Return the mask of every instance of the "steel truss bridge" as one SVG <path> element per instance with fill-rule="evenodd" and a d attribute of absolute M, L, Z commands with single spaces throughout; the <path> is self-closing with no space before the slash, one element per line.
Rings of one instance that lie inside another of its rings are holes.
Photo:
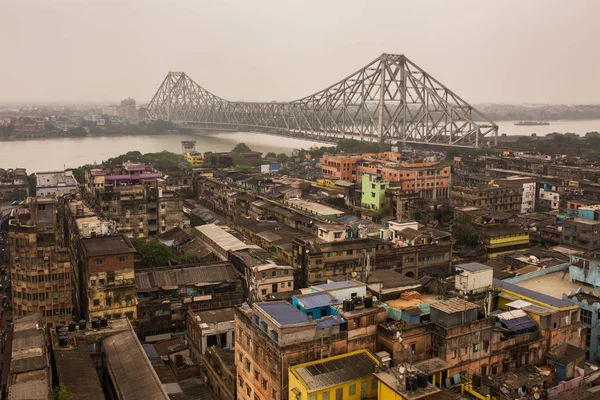
<path fill-rule="evenodd" d="M 485 137 L 497 140 L 498 126 L 457 95 L 403 55 L 383 54 L 376 59 L 346 78 L 319 92 L 292 102 L 234 102 L 218 97 L 197 84 L 183 72 L 169 72 L 146 109 L 147 119 L 170 121 L 177 124 L 195 126 L 203 128 L 262 132 L 301 138 L 311 138 L 331 141 L 341 138 L 350 138 L 362 140 L 427 144 L 479 148 Z"/>

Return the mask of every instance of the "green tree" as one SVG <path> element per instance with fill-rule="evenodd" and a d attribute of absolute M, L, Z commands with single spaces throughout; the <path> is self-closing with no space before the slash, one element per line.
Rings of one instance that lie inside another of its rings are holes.
<path fill-rule="evenodd" d="M 66 389 L 64 383 L 60 383 L 58 386 L 54 387 L 53 392 L 53 400 L 67 400 L 70 398 L 71 394 Z"/>
<path fill-rule="evenodd" d="M 232 150 L 232 152 L 238 152 L 236 153 L 244 152 L 248 152 L 253 151 L 244 143 L 238 143 Z"/>
<path fill-rule="evenodd" d="M 279 153 L 281 154 L 277 155 L 277 159 L 279 163 L 284 163 L 288 161 L 289 159 L 288 155 L 284 153 Z"/>
<path fill-rule="evenodd" d="M 413 220 L 414 220 L 417 222 L 421 222 L 424 216 L 420 210 L 414 210 L 411 216 Z"/>
<path fill-rule="evenodd" d="M 306 194 L 310 193 L 312 186 L 310 182 L 309 182 L 304 181 L 299 184 L 299 188 L 301 191 L 302 195 L 306 195 Z"/>
<path fill-rule="evenodd" d="M 268 152 L 265 156 L 265 158 L 276 158 L 277 156 L 275 152 Z"/>
<path fill-rule="evenodd" d="M 146 264 L 151 267 L 159 267 L 168 265 L 170 260 L 174 257 L 174 252 L 172 248 L 163 244 L 155 239 L 150 241 L 140 238 L 136 238 L 132 240 L 133 246 Z"/>

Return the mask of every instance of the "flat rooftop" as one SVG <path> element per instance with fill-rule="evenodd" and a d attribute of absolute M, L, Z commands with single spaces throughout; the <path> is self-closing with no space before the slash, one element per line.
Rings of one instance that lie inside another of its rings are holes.
<path fill-rule="evenodd" d="M 340 210 L 336 209 L 320 203 L 315 202 L 302 199 L 288 199 L 287 204 L 294 208 L 296 208 L 313 213 L 319 215 L 325 216 L 334 215 L 341 215 L 345 213 Z"/>
<path fill-rule="evenodd" d="M 295 374 L 307 387 L 309 392 L 319 391 L 324 389 L 371 376 L 377 363 L 377 362 L 368 355 L 366 351 L 362 351 L 357 353 L 345 356 L 329 358 L 324 360 L 309 363 L 291 367 L 291 372 Z"/>
<path fill-rule="evenodd" d="M 497 287 L 537 301 L 549 306 L 556 308 L 574 307 L 572 303 L 562 300 L 562 291 L 552 287 L 548 288 L 557 292 L 551 295 L 537 291 L 536 290 L 520 286 L 519 285 L 503 281 L 497 279 L 493 279 L 493 285 Z M 539 287 L 540 283 L 536 283 L 536 286 Z M 531 287 L 531 283 L 527 286 Z M 562 272 L 557 273 L 562 275 Z"/>
<path fill-rule="evenodd" d="M 113 236 L 109 236 L 88 238 L 81 239 L 84 255 L 87 257 L 92 257 L 130 253 L 134 253 L 135 249 L 129 239 L 123 235 L 117 235 Z"/>
<path fill-rule="evenodd" d="M 278 302 L 270 302 L 256 303 L 254 304 L 281 326 L 309 322 L 307 315 L 294 307 L 291 304 L 284 301 Z"/>
<path fill-rule="evenodd" d="M 473 273 L 476 272 L 484 271 L 488 270 L 492 270 L 493 268 L 487 265 L 479 263 L 473 262 L 472 263 L 468 263 L 456 265 L 456 268 L 459 268 Z"/>
<path fill-rule="evenodd" d="M 454 298 L 456 299 L 452 299 L 436 303 L 431 305 L 430 308 L 439 310 L 445 313 L 450 314 L 461 312 L 469 310 L 478 309 L 479 307 L 475 304 L 459 298 Z"/>
<path fill-rule="evenodd" d="M 539 293 L 547 295 L 558 299 L 562 299 L 562 294 L 568 294 L 572 291 L 576 291 L 581 287 L 587 288 L 581 283 L 571 281 L 568 272 L 565 276 L 564 271 L 558 271 L 516 283 L 516 285 L 522 288 L 529 289 Z"/>
<path fill-rule="evenodd" d="M 357 281 L 351 280 L 345 280 L 341 281 L 333 282 L 314 286 L 310 287 L 319 291 L 325 291 L 341 289 L 357 287 L 361 286 L 365 286 L 365 284 Z"/>
<path fill-rule="evenodd" d="M 196 319 L 198 322 L 209 323 L 214 323 L 232 321 L 234 320 L 234 312 L 233 308 L 224 308 L 222 309 L 205 311 L 199 312 L 195 312 Z"/>

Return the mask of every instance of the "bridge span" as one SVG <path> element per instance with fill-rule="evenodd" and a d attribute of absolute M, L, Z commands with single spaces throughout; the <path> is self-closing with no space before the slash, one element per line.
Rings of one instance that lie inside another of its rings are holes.
<path fill-rule="evenodd" d="M 482 147 L 484 138 L 489 138 L 496 145 L 498 126 L 488 118 L 403 55 L 383 54 L 376 59 L 349 76 L 321 91 L 291 102 L 232 102 L 216 96 L 199 85 L 183 72 L 169 72 L 146 109 L 147 118 L 154 120 L 166 120 L 180 125 L 211 129 L 219 129 L 262 132 L 300 138 L 309 138 L 331 141 L 342 138 L 349 138 L 361 140 L 425 144 L 477 148 Z"/>

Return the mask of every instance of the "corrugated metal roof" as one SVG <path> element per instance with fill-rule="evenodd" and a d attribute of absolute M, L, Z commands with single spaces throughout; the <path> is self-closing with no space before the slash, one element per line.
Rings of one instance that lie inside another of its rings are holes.
<path fill-rule="evenodd" d="M 146 356 L 138 340 L 132 331 L 128 330 L 111 336 L 106 338 L 101 342 L 106 356 L 106 362 L 108 371 L 115 388 L 118 397 L 123 400 L 168 400 L 169 398 L 164 389 L 159 379 Z"/>
<path fill-rule="evenodd" d="M 204 265 L 200 266 L 171 269 L 151 270 L 136 273 L 136 286 L 138 290 L 148 290 L 154 288 L 173 286 L 191 285 L 199 283 L 209 283 L 230 282 L 237 281 L 239 277 L 238 273 L 232 265 L 227 263 L 222 264 Z"/>
<path fill-rule="evenodd" d="M 470 310 L 474 309 L 478 309 L 478 306 L 475 304 L 459 298 L 456 298 L 429 305 L 431 309 L 432 308 L 437 309 L 445 313 L 450 314 Z"/>
<path fill-rule="evenodd" d="M 228 251 L 242 250 L 250 247 L 235 237 L 218 226 L 213 224 L 208 224 L 206 225 L 197 226 L 196 229 L 203 234 L 212 241 L 222 248 L 223 250 Z"/>
<path fill-rule="evenodd" d="M 350 280 L 342 280 L 344 281 L 332 282 L 328 283 L 314 286 L 311 288 L 321 291 L 333 290 L 338 289 L 349 288 L 359 286 L 364 286 L 365 284 L 356 281 Z"/>

